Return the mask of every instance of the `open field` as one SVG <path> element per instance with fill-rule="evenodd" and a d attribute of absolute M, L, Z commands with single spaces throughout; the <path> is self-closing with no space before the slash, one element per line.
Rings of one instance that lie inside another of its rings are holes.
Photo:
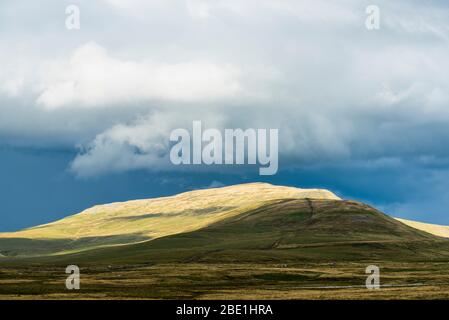
<path fill-rule="evenodd" d="M 70 291 L 65 288 L 65 266 L 35 266 L 2 268 L 0 272 L 0 299 L 449 299 L 449 263 L 388 263 L 379 261 L 374 263 L 380 267 L 382 288 L 377 290 L 369 290 L 365 288 L 365 269 L 368 263 L 272 265 L 268 264 L 173 264 L 110 266 L 81 266 L 81 289 L 77 291 Z"/>

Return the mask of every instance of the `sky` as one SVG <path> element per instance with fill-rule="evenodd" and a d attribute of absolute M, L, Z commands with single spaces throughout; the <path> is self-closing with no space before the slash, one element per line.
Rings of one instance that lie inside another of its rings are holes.
<path fill-rule="evenodd" d="M 449 147 L 449 59 L 449 5 L 443 1 L 285 0 L 150 0 L 42 1 L 6 0 L 0 4 L 0 231 L 10 231 L 60 219 L 96 204 L 167 195 L 195 189 L 258 181 L 290 186 L 327 188 L 345 198 L 364 201 L 396 217 L 449 225 Z M 200 120 L 207 128 L 275 128 L 279 130 L 279 170 L 275 176 L 260 176 L 255 166 L 173 166 L 168 159 L 170 132 L 177 128 L 191 128 L 193 120 Z M 66 25 L 68 5 L 76 5 L 80 13 L 80 29 L 69 30 Z M 379 8 L 379 29 L 371 30 L 366 27 L 367 9 L 372 4 Z"/>

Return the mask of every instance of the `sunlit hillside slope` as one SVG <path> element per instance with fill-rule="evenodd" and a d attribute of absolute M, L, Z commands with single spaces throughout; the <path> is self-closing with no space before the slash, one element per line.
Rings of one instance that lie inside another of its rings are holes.
<path fill-rule="evenodd" d="M 329 191 L 318 189 L 304 189 L 272 185 L 264 183 L 250 183 L 226 187 L 192 191 L 169 197 L 129 201 L 95 206 L 80 213 L 55 222 L 12 233 L 0 233 L 0 253 L 7 256 L 20 255 L 53 254 L 95 248 L 101 246 L 127 244 L 150 240 L 169 235 L 197 230 L 220 220 L 237 215 L 248 210 L 258 207 L 269 201 L 280 199 L 319 199 L 338 200 L 339 198 Z"/>

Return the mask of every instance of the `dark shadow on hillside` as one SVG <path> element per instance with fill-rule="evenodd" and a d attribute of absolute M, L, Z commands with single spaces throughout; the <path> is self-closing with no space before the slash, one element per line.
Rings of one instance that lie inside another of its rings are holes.
<path fill-rule="evenodd" d="M 0 254 L 4 257 L 15 257 L 23 255 L 42 255 L 69 250 L 75 250 L 81 248 L 94 248 L 100 246 L 104 246 L 144 241 L 152 239 L 145 235 L 138 233 L 134 233 L 130 234 L 111 236 L 87 237 L 76 239 L 38 239 L 40 240 L 23 238 L 4 238 L 0 239 Z"/>

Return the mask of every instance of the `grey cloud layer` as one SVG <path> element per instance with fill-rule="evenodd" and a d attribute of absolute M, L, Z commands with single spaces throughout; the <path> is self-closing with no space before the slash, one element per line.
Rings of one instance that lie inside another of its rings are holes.
<path fill-rule="evenodd" d="M 437 1 L 425 6 L 413 1 L 377 1 L 381 11 L 381 30 L 369 32 L 365 27 L 365 3 L 361 1 L 259 1 L 183 1 L 103 0 L 99 1 L 74 1 L 81 9 L 81 31 L 69 31 L 64 28 L 64 5 L 48 0 L 48 14 L 37 15 L 33 5 L 23 0 L 1 4 L 2 38 L 0 58 L 8 62 L 0 74 L 0 133 L 5 143 L 16 144 L 80 146 L 81 151 L 70 167 L 76 174 L 88 176 L 110 172 L 145 168 L 162 171 L 167 166 L 168 138 L 171 129 L 190 126 L 192 120 L 205 120 L 208 127 L 227 128 L 279 128 L 281 160 L 286 166 L 355 161 L 392 166 L 406 160 L 433 166 L 445 163 L 449 156 L 442 146 L 449 136 L 449 95 L 448 60 L 449 12 L 446 6 Z"/>

